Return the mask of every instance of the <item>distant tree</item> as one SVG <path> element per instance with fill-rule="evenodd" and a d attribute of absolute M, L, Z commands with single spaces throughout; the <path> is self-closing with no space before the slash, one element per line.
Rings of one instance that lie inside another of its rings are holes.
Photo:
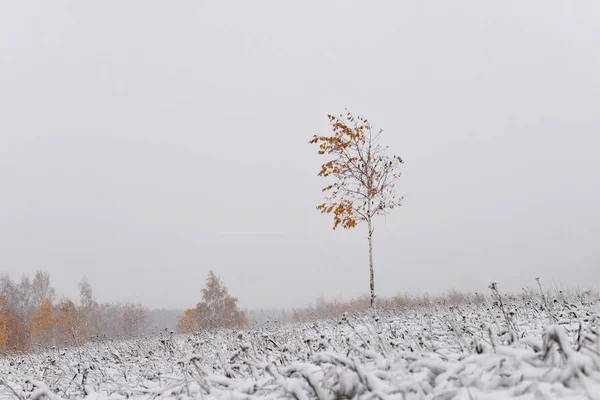
<path fill-rule="evenodd" d="M 12 310 L 23 318 L 26 324 L 28 324 L 28 316 L 35 310 L 36 306 L 32 300 L 32 286 L 31 282 L 27 276 L 23 275 L 20 282 L 16 283 L 11 279 L 9 275 L 5 274 L 0 277 L 0 294 L 4 295 L 6 300 L 10 306 Z"/>
<path fill-rule="evenodd" d="M 179 331 L 183 333 L 201 329 L 206 330 L 221 328 L 236 328 L 248 326 L 248 321 L 244 313 L 239 310 L 237 306 L 237 298 L 230 296 L 226 287 L 222 281 L 217 277 L 215 273 L 211 270 L 208 275 L 205 287 L 202 291 L 202 302 L 197 304 L 196 308 L 192 310 L 187 310 L 180 319 L 178 326 Z"/>
<path fill-rule="evenodd" d="M 101 313 L 99 304 L 94 300 L 92 288 L 89 282 L 84 277 L 78 285 L 80 292 L 80 302 L 79 311 L 82 323 L 89 338 L 89 337 L 101 334 L 103 330 L 103 326 L 105 322 Z"/>
<path fill-rule="evenodd" d="M 9 328 L 7 325 L 7 318 L 6 316 L 9 311 L 9 305 L 4 295 L 0 295 L 0 350 L 5 350 L 7 345 L 7 339 L 9 332 Z"/>
<path fill-rule="evenodd" d="M 188 334 L 197 331 L 199 327 L 197 322 L 196 309 L 186 309 L 183 314 L 179 317 L 177 325 L 177 332 L 181 334 Z"/>
<path fill-rule="evenodd" d="M 127 304 L 124 309 L 121 319 L 122 328 L 123 334 L 127 337 L 135 337 L 140 335 L 144 333 L 146 329 L 148 324 L 148 320 L 146 310 L 139 304 Z"/>
<path fill-rule="evenodd" d="M 68 299 L 64 299 L 58 306 L 58 323 L 62 330 L 66 340 L 73 340 L 76 345 L 82 344 L 85 340 L 87 336 L 84 323 L 82 320 L 81 315 L 78 309 L 72 301 Z"/>
<path fill-rule="evenodd" d="M 372 126 L 364 117 L 354 117 L 348 110 L 345 116 L 328 116 L 332 132 L 332 136 L 322 136 L 314 135 L 310 143 L 319 145 L 318 154 L 332 156 L 333 158 L 321 166 L 318 176 L 334 178 L 334 182 L 321 190 L 327 194 L 324 202 L 316 207 L 322 213 L 333 214 L 333 230 L 340 226 L 346 229 L 354 228 L 361 222 L 367 222 L 368 228 L 370 303 L 373 308 L 375 297 L 372 238 L 373 234 L 373 218 L 377 215 L 386 214 L 389 210 L 401 206 L 402 196 L 396 195 L 395 182 L 400 176 L 399 167 L 403 162 L 401 158 L 396 156 L 390 157 L 385 154 L 387 149 L 382 143 L 383 130 L 374 131 Z"/>
<path fill-rule="evenodd" d="M 31 341 L 37 344 L 44 345 L 52 345 L 56 344 L 58 333 L 58 312 L 50 300 L 45 299 L 38 308 L 32 315 L 30 319 L 31 337 Z"/>
<path fill-rule="evenodd" d="M 45 271 L 37 271 L 31 284 L 32 300 L 34 306 L 39 307 L 48 300 L 51 304 L 54 300 L 55 296 L 55 289 L 51 286 L 49 273 Z"/>
<path fill-rule="evenodd" d="M 5 351 L 22 351 L 27 347 L 29 336 L 29 330 L 25 320 L 10 304 L 4 295 L 0 295 L 0 350 Z"/>
<path fill-rule="evenodd" d="M 80 292 L 80 305 L 82 309 L 87 309 L 95 307 L 95 302 L 93 298 L 93 293 L 91 285 L 84 276 L 78 285 Z"/>

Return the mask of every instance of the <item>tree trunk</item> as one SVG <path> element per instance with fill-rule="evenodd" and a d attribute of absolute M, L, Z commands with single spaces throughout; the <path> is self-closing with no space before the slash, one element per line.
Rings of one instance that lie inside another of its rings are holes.
<path fill-rule="evenodd" d="M 372 309 L 374 306 L 375 299 L 374 278 L 373 258 L 372 243 L 372 236 L 373 232 L 371 218 L 368 218 L 368 234 L 369 256 L 369 261 L 370 283 L 370 305 Z"/>

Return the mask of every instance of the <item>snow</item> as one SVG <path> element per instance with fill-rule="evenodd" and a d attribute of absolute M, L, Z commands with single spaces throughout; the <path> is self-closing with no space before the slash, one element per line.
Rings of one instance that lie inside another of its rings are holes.
<path fill-rule="evenodd" d="M 304 324 L 272 323 L 244 332 L 225 330 L 184 335 L 166 335 L 130 341 L 109 340 L 87 344 L 79 348 L 52 349 L 42 352 L 6 355 L 0 359 L 0 398 L 43 399 L 83 398 L 100 400 L 133 398 L 148 399 L 315 399 L 324 400 L 346 398 L 369 399 L 600 399 L 600 317 L 597 299 L 587 303 L 555 302 L 551 309 L 543 309 L 541 302 L 514 297 L 504 299 L 504 307 L 515 311 L 510 316 L 491 303 L 472 303 L 450 307 L 441 305 L 421 310 L 385 310 Z"/>

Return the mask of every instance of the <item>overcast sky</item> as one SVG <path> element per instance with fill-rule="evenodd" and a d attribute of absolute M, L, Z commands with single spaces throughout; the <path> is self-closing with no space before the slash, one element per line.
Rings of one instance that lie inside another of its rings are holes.
<path fill-rule="evenodd" d="M 544 284 L 586 287 L 600 283 L 600 2 L 514 1 L 491 2 L 454 0 L 426 2 L 240 1 L 3 2 L 0 7 L 0 271 L 16 277 L 47 269 L 58 292 L 77 299 L 77 282 L 86 275 L 99 301 L 139 301 L 151 307 L 190 307 L 199 301 L 208 270 L 213 268 L 244 307 L 288 307 L 308 304 L 318 296 L 347 298 L 368 293 L 368 266 L 366 225 L 350 231 L 332 231 L 331 219 L 316 212 L 325 180 L 316 176 L 321 159 L 308 141 L 314 133 L 328 134 L 327 114 L 350 110 L 384 129 L 386 143 L 405 160 L 398 191 L 405 196 L 404 206 L 376 223 L 374 242 L 376 291 L 380 294 L 439 292 L 455 289 L 485 292 L 490 281 L 497 281 L 501 291 L 517 291 L 540 275 Z"/>

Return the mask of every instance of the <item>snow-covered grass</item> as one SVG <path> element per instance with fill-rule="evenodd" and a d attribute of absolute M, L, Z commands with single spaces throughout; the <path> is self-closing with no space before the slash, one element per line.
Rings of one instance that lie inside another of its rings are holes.
<path fill-rule="evenodd" d="M 58 349 L 6 356 L 0 359 L 0 397 L 25 399 L 60 398 L 113 399 L 131 398 L 318 399 L 511 399 L 600 399 L 600 302 L 591 296 L 548 298 L 544 296 L 501 297 L 493 284 L 492 297 L 486 301 L 452 306 L 438 305 L 424 309 L 408 310 L 383 310 L 302 324 L 270 324 L 247 331 L 204 332 L 191 335 L 169 335 L 133 341 L 106 341 L 88 344 L 80 348 Z"/>

